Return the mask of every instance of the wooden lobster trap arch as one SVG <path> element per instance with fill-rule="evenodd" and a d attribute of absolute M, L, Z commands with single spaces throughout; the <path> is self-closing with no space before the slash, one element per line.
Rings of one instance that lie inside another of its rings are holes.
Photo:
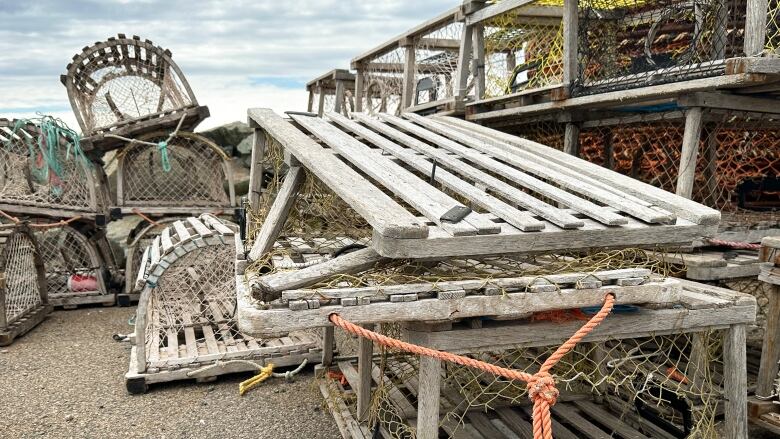
<path fill-rule="evenodd" d="M 161 232 L 145 250 L 136 277 L 133 281 L 142 289 L 135 320 L 135 345 L 132 349 L 129 372 L 125 375 L 129 393 L 143 393 L 150 383 L 187 379 L 208 380 L 222 374 L 255 370 L 271 362 L 276 366 L 289 366 L 319 359 L 321 352 L 320 339 L 308 333 L 277 339 L 256 339 L 239 333 L 236 314 L 237 300 L 235 286 L 237 253 L 243 255 L 243 243 L 233 227 L 209 214 L 204 214 L 197 218 L 192 217 L 175 221 Z"/>
<path fill-rule="evenodd" d="M 190 214 L 198 212 L 211 212 L 235 206 L 235 193 L 229 157 L 214 143 L 200 135 L 186 132 L 177 132 L 176 136 L 168 141 L 169 133 L 157 130 L 138 139 L 146 143 L 131 143 L 118 154 L 117 185 L 117 205 L 126 213 L 138 209 L 150 214 Z M 227 181 L 227 192 L 224 190 Z"/>
<path fill-rule="evenodd" d="M 192 129 L 209 115 L 207 107 L 198 106 L 197 99 L 178 65 L 173 61 L 171 52 L 137 36 L 129 38 L 122 34 L 82 49 L 67 67 L 67 73 L 60 78 L 67 89 L 70 102 L 82 131 L 89 136 L 93 146 L 106 150 L 121 147 L 123 142 L 117 139 L 103 136 L 108 133 L 134 138 L 147 132 L 166 127 L 174 127 L 184 117 L 183 129 Z"/>
<path fill-rule="evenodd" d="M 0 346 L 8 345 L 17 337 L 22 335 L 30 330 L 43 320 L 45 316 L 51 312 L 51 306 L 48 302 L 45 276 L 43 262 L 39 254 L 35 237 L 28 227 L 24 225 L 4 224 L 0 226 Z"/>
<path fill-rule="evenodd" d="M 74 308 L 78 305 L 101 303 L 106 306 L 114 305 L 115 295 L 110 290 L 109 285 L 115 265 L 112 257 L 103 253 L 109 244 L 100 247 L 98 243 L 106 238 L 100 231 L 78 226 L 51 224 L 51 227 L 42 227 L 36 230 L 35 234 L 38 242 L 39 252 L 44 264 L 49 300 L 52 306 L 61 306 L 67 309 Z M 41 224 L 49 225 L 44 220 Z"/>
<path fill-rule="evenodd" d="M 76 139 L 65 136 L 61 131 L 56 133 L 57 140 L 53 141 L 41 127 L 35 123 L 16 120 L 0 119 L 0 209 L 9 212 L 41 215 L 55 217 L 73 216 L 92 217 L 107 215 L 110 198 L 106 176 L 102 168 L 79 153 Z"/>

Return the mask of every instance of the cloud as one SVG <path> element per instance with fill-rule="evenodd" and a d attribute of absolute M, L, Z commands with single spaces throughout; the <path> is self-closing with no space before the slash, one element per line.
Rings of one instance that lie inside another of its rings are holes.
<path fill-rule="evenodd" d="M 64 87 L 58 81 L 70 59 L 84 47 L 118 33 L 137 35 L 170 49 L 192 86 L 200 103 L 210 106 L 212 117 L 202 126 L 212 126 L 235 120 L 244 120 L 247 107 L 268 106 L 277 110 L 304 110 L 306 105 L 305 82 L 333 68 L 348 68 L 350 58 L 413 26 L 459 4 L 460 0 L 299 0 L 292 1 L 258 0 L 38 0 L 34 1 L 4 0 L 0 3 L 0 117 L 28 115 L 41 111 L 53 113 L 74 124 Z"/>

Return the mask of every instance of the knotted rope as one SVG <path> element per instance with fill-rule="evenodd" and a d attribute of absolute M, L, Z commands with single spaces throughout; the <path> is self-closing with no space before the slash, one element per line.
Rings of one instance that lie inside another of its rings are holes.
<path fill-rule="evenodd" d="M 582 327 L 555 351 L 543 364 L 537 374 L 531 374 L 498 366 L 467 357 L 424 347 L 408 343 L 388 337 L 366 329 L 345 320 L 336 313 L 330 314 L 329 319 L 331 323 L 353 334 L 370 340 L 384 346 L 418 355 L 430 357 L 481 370 L 502 377 L 526 382 L 529 397 L 533 402 L 533 430 L 535 439 L 552 439 L 552 420 L 549 409 L 556 403 L 559 392 L 555 385 L 555 380 L 549 372 L 554 366 L 586 336 L 590 333 L 609 315 L 613 308 L 615 299 L 612 293 L 605 295 L 603 307 Z"/>
<path fill-rule="evenodd" d="M 730 241 L 714 239 L 708 239 L 707 241 L 708 243 L 716 246 L 727 247 L 735 249 L 752 250 L 759 250 L 762 246 L 759 244 L 755 244 L 746 242 Z"/>
<path fill-rule="evenodd" d="M 171 167 L 168 150 L 168 145 L 171 140 L 177 136 L 185 119 L 186 115 L 185 113 L 180 119 L 175 129 L 166 139 L 166 140 L 155 143 L 136 139 L 133 139 L 113 134 L 106 134 L 105 137 L 114 138 L 128 142 L 128 146 L 137 143 L 149 146 L 156 147 L 160 153 L 162 170 L 167 173 L 171 171 Z"/>

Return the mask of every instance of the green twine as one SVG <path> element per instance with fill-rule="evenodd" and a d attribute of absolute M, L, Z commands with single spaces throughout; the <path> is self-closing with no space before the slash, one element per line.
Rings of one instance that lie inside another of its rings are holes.
<path fill-rule="evenodd" d="M 166 141 L 158 142 L 157 147 L 160 153 L 161 157 L 161 162 L 163 171 L 167 173 L 171 171 L 171 166 L 168 153 L 168 145 Z"/>
<path fill-rule="evenodd" d="M 71 155 L 76 159 L 82 160 L 85 164 L 90 165 L 80 145 L 80 135 L 71 129 L 60 119 L 38 113 L 38 118 L 16 120 L 12 132 L 20 138 L 25 140 L 31 160 L 35 163 L 34 170 L 42 180 L 48 179 L 49 169 L 58 177 L 62 177 L 63 169 L 59 159 L 60 146 L 60 139 L 63 138 L 67 140 L 65 155 L 65 160 L 71 160 Z M 35 125 L 39 128 L 40 134 L 37 139 L 37 145 L 34 139 L 24 134 L 18 134 L 22 128 L 31 124 Z M 38 164 L 34 162 L 39 153 L 44 163 Z M 14 137 L 10 137 L 6 142 L 6 148 L 10 147 Z"/>

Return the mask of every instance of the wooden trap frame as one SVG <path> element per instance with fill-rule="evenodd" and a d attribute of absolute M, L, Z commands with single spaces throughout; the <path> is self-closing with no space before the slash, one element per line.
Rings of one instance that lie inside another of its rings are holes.
<path fill-rule="evenodd" d="M 143 136 L 139 140 L 156 144 L 166 141 L 166 148 L 161 148 L 143 143 L 130 144 L 119 152 L 117 172 L 117 205 L 123 213 L 131 213 L 136 209 L 146 214 L 189 215 L 233 209 L 236 205 L 235 191 L 229 157 L 213 142 L 198 134 L 179 132 L 168 141 L 169 132 L 157 131 Z"/>
<path fill-rule="evenodd" d="M 135 279 L 127 279 L 142 290 L 137 309 L 134 340 L 128 373 L 124 376 L 129 393 L 144 393 L 150 383 L 189 379 L 208 382 L 223 374 L 256 370 L 270 363 L 284 367 L 317 360 L 321 357 L 320 338 L 304 332 L 277 339 L 257 339 L 245 335 L 238 330 L 236 321 L 235 266 L 236 254 L 243 255 L 243 243 L 233 229 L 212 215 L 204 214 L 198 218 L 190 217 L 184 220 L 177 220 L 163 230 L 145 250 Z"/>
<path fill-rule="evenodd" d="M 52 306 L 48 303 L 45 272 L 43 262 L 38 251 L 35 237 L 26 225 L 16 225 L 0 224 L 0 346 L 10 345 L 13 340 L 29 331 L 42 321 L 52 310 Z"/>
<path fill-rule="evenodd" d="M 754 395 L 749 398 L 748 411 L 750 422 L 760 426 L 775 434 L 780 434 L 780 411 L 776 403 L 780 392 L 780 259 L 780 237 L 768 237 L 763 240 L 760 252 L 761 266 L 759 280 L 765 283 L 770 289 L 766 327 L 763 342 L 758 378 Z"/>
<path fill-rule="evenodd" d="M 745 326 L 755 315 L 755 298 L 725 290 L 685 281 L 675 303 L 639 308 L 627 314 L 612 314 L 552 371 L 566 385 L 552 409 L 553 431 L 555 438 L 675 438 L 684 431 L 708 437 L 719 429 L 726 438 L 747 438 L 745 363 Z M 361 339 L 357 362 L 347 358 L 317 367 L 321 391 L 344 438 L 413 437 L 424 439 L 441 437 L 476 438 L 532 438 L 531 408 L 523 385 L 495 379 L 491 375 L 428 357 L 416 357 L 384 346 L 378 353 L 370 340 Z M 581 321 L 554 322 L 530 319 L 501 322 L 485 319 L 474 321 L 431 323 L 409 322 L 392 329 L 394 336 L 418 345 L 521 370 L 535 370 L 549 351 L 547 346 L 557 346 L 582 325 Z M 674 422 L 659 422 L 658 414 L 670 410 L 676 395 L 689 397 L 688 416 L 677 414 Z M 629 379 L 636 372 L 645 386 L 634 395 L 618 392 L 618 381 Z M 584 376 L 577 365 L 593 371 L 594 379 L 580 386 L 576 381 Z M 713 357 L 706 353 L 709 344 L 722 342 L 722 351 Z M 725 419 L 722 428 L 715 426 L 714 418 L 722 411 Z M 712 373 L 722 377 L 712 382 Z M 656 401 L 663 394 L 666 402 Z M 690 431 L 682 425 L 696 426 Z"/>
<path fill-rule="evenodd" d="M 61 135 L 52 156 L 47 159 L 47 155 L 51 154 L 48 141 L 38 125 L 0 118 L 0 210 L 12 213 L 53 217 L 72 217 L 77 216 L 105 221 L 109 214 L 110 198 L 107 179 L 102 167 L 76 152 L 74 140 Z M 52 168 L 55 163 L 60 167 L 56 170 Z"/>
<path fill-rule="evenodd" d="M 164 129 L 173 130 L 183 117 L 182 130 L 192 130 L 204 119 L 209 116 L 208 108 L 199 105 L 191 88 L 177 64 L 172 59 L 171 52 L 137 36 L 129 38 L 122 34 L 83 48 L 68 65 L 66 74 L 61 76 L 61 81 L 65 85 L 74 113 L 90 147 L 104 151 L 124 146 L 124 140 L 105 136 L 111 134 L 124 137 L 136 138 L 153 131 Z"/>
<path fill-rule="evenodd" d="M 111 307 L 115 302 L 116 294 L 111 288 L 111 283 L 118 271 L 114 257 L 106 238 L 104 230 L 87 224 L 71 223 L 71 225 L 61 225 L 36 229 L 35 233 L 41 258 L 45 268 L 49 303 L 53 306 L 60 306 L 64 309 L 74 309 L 80 305 L 100 304 Z M 51 221 L 36 219 L 31 221 L 39 225 L 49 225 Z"/>
<path fill-rule="evenodd" d="M 310 81 L 306 85 L 306 89 L 308 93 L 308 112 L 315 112 L 314 106 L 316 101 L 316 112 L 320 117 L 327 111 L 332 111 L 348 115 L 355 110 L 356 106 L 354 95 L 355 83 L 355 75 L 344 69 L 334 69 Z"/>

